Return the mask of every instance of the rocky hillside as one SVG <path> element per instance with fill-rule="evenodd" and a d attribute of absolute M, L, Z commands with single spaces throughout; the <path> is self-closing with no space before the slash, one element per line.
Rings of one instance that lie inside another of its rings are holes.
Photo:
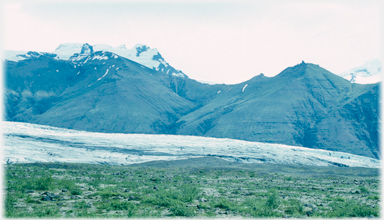
<path fill-rule="evenodd" d="M 113 52 L 105 50 L 96 51 L 91 45 L 83 44 L 81 50 L 66 59 L 60 59 L 60 53 L 48 53 L 28 52 L 17 60 L 5 60 L 5 120 L 27 122 L 71 129 L 100 132 L 120 133 L 177 134 L 228 138 L 271 143 L 276 143 L 347 152 L 379 159 L 378 119 L 379 109 L 379 83 L 362 85 L 350 82 L 314 64 L 302 63 L 284 70 L 275 77 L 267 77 L 261 74 L 243 83 L 235 85 L 213 85 L 203 84 L 179 74 L 171 74 L 160 67 L 155 68 L 139 63 Z M 140 51 L 139 55 L 150 49 L 139 45 Z M 159 53 L 155 58 L 164 60 Z"/>

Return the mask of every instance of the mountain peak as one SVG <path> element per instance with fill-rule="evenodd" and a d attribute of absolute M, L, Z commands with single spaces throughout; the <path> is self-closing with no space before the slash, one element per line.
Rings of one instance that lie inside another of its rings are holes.
<path fill-rule="evenodd" d="M 65 44 L 60 44 L 55 50 L 55 51 L 64 50 L 68 50 L 73 49 L 80 48 L 85 44 L 81 43 L 63 43 Z"/>
<path fill-rule="evenodd" d="M 87 58 L 92 55 L 93 55 L 94 51 L 92 46 L 87 43 L 85 43 L 84 45 L 83 43 L 80 53 L 76 53 L 72 55 L 69 59 L 70 60 L 74 62 L 78 62 L 83 60 Z"/>
<path fill-rule="evenodd" d="M 86 44 L 82 44 L 84 45 L 82 46 L 80 54 L 87 55 L 89 55 L 93 53 L 93 47 L 87 43 L 84 43 Z"/>
<path fill-rule="evenodd" d="M 127 50 L 127 48 L 125 44 L 123 44 L 118 46 L 117 45 L 116 49 L 122 49 Z"/>
<path fill-rule="evenodd" d="M 142 44 L 136 44 L 134 47 L 135 50 L 137 51 L 136 56 L 139 57 L 141 53 L 148 51 L 148 49 L 151 49 L 147 46 Z"/>
<path fill-rule="evenodd" d="M 294 66 L 289 67 L 284 70 L 279 74 L 277 75 L 280 77 L 284 77 L 297 78 L 305 76 L 314 76 L 318 74 L 316 73 L 324 72 L 324 69 L 319 66 L 320 65 L 309 63 L 305 63 L 303 60 L 302 62 Z"/>
<path fill-rule="evenodd" d="M 135 50 L 137 48 L 144 48 L 142 47 L 147 48 L 149 49 L 150 48 L 146 45 L 139 43 L 134 46 Z"/>

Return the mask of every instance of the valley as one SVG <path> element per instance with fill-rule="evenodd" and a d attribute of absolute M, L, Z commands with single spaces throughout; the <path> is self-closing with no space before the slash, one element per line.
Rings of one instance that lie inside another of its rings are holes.
<path fill-rule="evenodd" d="M 5 216 L 11 218 L 128 218 L 214 217 L 225 218 L 239 217 L 254 218 L 273 217 L 282 218 L 301 218 L 380 217 L 380 168 L 381 158 L 379 142 L 380 83 L 376 81 L 381 70 L 380 63 L 373 61 L 339 76 L 315 64 L 302 62 L 281 71 L 278 75 L 271 77 L 259 74 L 244 82 L 232 85 L 220 84 L 209 85 L 192 79 L 166 62 L 158 50 L 141 44 L 128 49 L 124 46 L 93 45 L 86 44 L 62 44 L 52 53 L 29 51 L 6 51 L 4 63 L 4 81 L 5 121 L 1 123 L 3 132 Z M 369 84 L 353 83 L 364 78 Z"/>
<path fill-rule="evenodd" d="M 380 83 L 364 84 L 353 83 L 324 69 L 318 65 L 304 62 L 285 69 L 273 78 L 260 74 L 242 83 L 231 85 L 222 84 L 210 85 L 198 82 L 190 78 L 185 74 L 169 65 L 157 50 L 144 45 L 137 45 L 129 50 L 122 46 L 115 48 L 105 46 L 84 44 L 80 45 L 62 44 L 53 53 L 29 52 L 5 59 L 5 121 L 23 122 L 91 132 L 137 134 L 165 134 L 237 139 L 247 141 L 299 146 L 310 148 L 345 152 L 380 160 L 378 123 Z"/>

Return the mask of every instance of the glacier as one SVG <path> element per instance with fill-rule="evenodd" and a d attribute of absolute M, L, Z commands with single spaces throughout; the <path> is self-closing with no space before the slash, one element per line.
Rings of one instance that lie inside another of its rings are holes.
<path fill-rule="evenodd" d="M 200 157 L 215 157 L 227 160 L 248 163 L 262 163 L 293 164 L 323 166 L 340 166 L 359 167 L 380 168 L 380 160 L 341 152 L 336 152 L 288 145 L 254 142 L 222 138 L 213 138 L 193 136 L 171 135 L 133 134 L 87 132 L 20 122 L 6 122 L 2 122 L 4 147 L 3 152 L 3 163 L 57 162 L 125 165 L 160 160 L 176 160 Z"/>
<path fill-rule="evenodd" d="M 371 84 L 375 83 L 380 82 L 382 81 L 382 77 L 381 62 L 379 59 L 374 59 L 366 62 L 362 65 L 349 70 L 339 74 L 337 74 L 346 79 L 352 83 L 367 84 Z"/>

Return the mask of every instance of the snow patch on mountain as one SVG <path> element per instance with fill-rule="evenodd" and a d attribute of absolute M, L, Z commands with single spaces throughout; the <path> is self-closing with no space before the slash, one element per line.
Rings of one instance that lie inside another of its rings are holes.
<path fill-rule="evenodd" d="M 17 61 L 26 59 L 26 57 L 19 56 L 25 54 L 29 51 L 17 51 L 5 50 L 3 53 L 3 59 L 13 61 Z"/>
<path fill-rule="evenodd" d="M 88 44 L 84 44 L 81 49 L 80 53 L 76 53 L 68 59 L 71 60 L 73 62 L 82 62 L 83 64 L 87 62 L 89 60 L 99 56 L 93 54 L 93 48 L 92 46 Z"/>
<path fill-rule="evenodd" d="M 56 54 L 60 59 L 67 60 L 76 53 L 80 53 L 82 48 L 84 44 L 82 43 L 68 43 L 64 44 L 61 44 L 52 52 Z"/>
<path fill-rule="evenodd" d="M 382 74 L 381 61 L 378 59 L 373 59 L 375 60 L 370 60 L 366 62 L 361 66 L 351 69 L 340 74 L 339 75 L 352 83 L 366 84 L 370 84 L 380 82 L 382 81 Z"/>
<path fill-rule="evenodd" d="M 104 56 L 97 55 L 93 57 L 92 60 L 96 60 L 94 59 L 101 60 L 106 60 L 110 58 L 106 56 Z"/>
<path fill-rule="evenodd" d="M 120 45 L 116 47 L 114 47 L 104 44 L 97 44 L 92 46 L 94 52 L 101 51 L 105 51 L 114 53 L 118 56 L 114 56 L 115 60 L 119 56 L 129 59 L 133 61 L 143 65 L 149 68 L 179 77 L 186 77 L 186 75 L 179 70 L 177 70 L 170 66 L 164 59 L 156 48 L 151 48 L 143 44 L 136 44 L 133 48 L 129 49 L 124 45 Z M 69 59 L 75 61 L 81 60 L 81 58 L 74 59 L 70 58 L 76 54 L 81 54 L 81 51 L 84 45 L 89 45 L 87 44 L 61 44 L 54 52 L 62 59 Z"/>
<path fill-rule="evenodd" d="M 227 160 L 248 163 L 267 163 L 313 165 L 322 166 L 336 166 L 369 167 L 376 168 L 380 167 L 380 161 L 375 159 L 346 153 L 277 144 L 264 143 L 218 138 L 211 138 L 192 136 L 135 134 L 120 134 L 87 132 L 19 122 L 3 122 L 3 130 L 4 134 L 3 163 L 7 161 L 20 163 L 27 162 L 52 162 L 105 163 L 119 165 L 124 165 L 159 160 L 174 160 L 209 156 L 222 158 Z"/>
<path fill-rule="evenodd" d="M 244 92 L 245 88 L 249 85 L 247 84 L 242 88 L 242 92 Z"/>
<path fill-rule="evenodd" d="M 97 80 L 99 81 L 107 75 L 109 71 L 109 69 L 107 69 L 105 74 L 100 78 Z"/>
<path fill-rule="evenodd" d="M 14 61 L 18 61 L 31 58 L 38 58 L 42 56 L 45 56 L 50 57 L 56 59 L 58 59 L 57 55 L 53 53 L 42 52 L 28 51 L 29 52 L 21 51 L 4 51 L 4 59 Z"/>
<path fill-rule="evenodd" d="M 154 70 L 161 71 L 167 74 L 178 77 L 188 77 L 181 71 L 175 69 L 168 64 L 160 54 L 156 48 L 151 48 L 145 45 L 141 44 L 136 44 L 133 48 L 129 49 L 124 45 L 120 45 L 116 47 L 114 47 L 104 44 L 97 44 L 92 46 L 86 43 L 85 44 L 79 43 L 69 43 L 65 44 L 61 44 L 51 53 L 55 59 L 70 60 L 74 62 L 81 62 L 85 63 L 88 61 L 86 56 L 90 56 L 93 52 L 103 51 L 104 52 L 110 52 L 116 54 L 112 57 L 116 59 L 120 56 L 126 58 L 143 65 L 149 68 Z M 40 52 L 14 51 L 4 51 L 4 59 L 12 61 L 18 61 L 26 59 L 31 57 L 31 53 L 35 53 L 39 54 Z M 108 57 L 94 57 L 94 59 L 108 59 Z M 40 53 L 42 54 L 47 54 L 49 53 Z"/>

